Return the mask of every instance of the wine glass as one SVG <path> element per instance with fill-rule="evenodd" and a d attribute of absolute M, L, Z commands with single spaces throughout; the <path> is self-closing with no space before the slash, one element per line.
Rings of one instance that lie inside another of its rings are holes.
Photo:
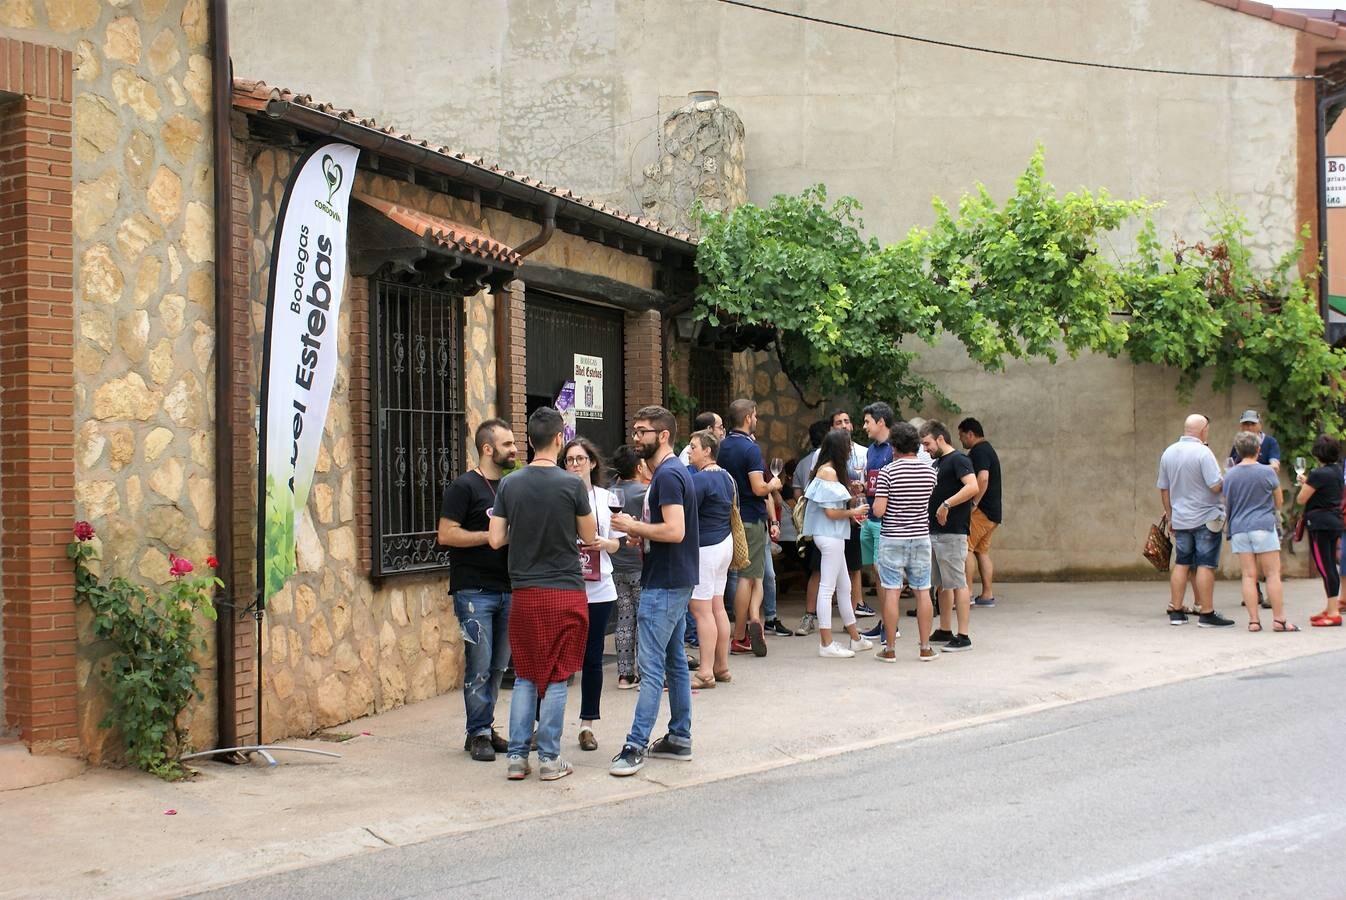
<path fill-rule="evenodd" d="M 625 504 L 625 498 L 624 489 L 617 487 L 612 487 L 608 489 L 608 504 L 610 511 L 614 514 L 622 512 Z"/>
<path fill-rule="evenodd" d="M 783 460 L 778 457 L 773 457 L 770 462 L 770 469 L 773 477 L 779 477 L 783 469 Z"/>
<path fill-rule="evenodd" d="M 1304 457 L 1295 457 L 1294 468 L 1298 477 L 1304 477 L 1306 470 L 1306 461 Z"/>

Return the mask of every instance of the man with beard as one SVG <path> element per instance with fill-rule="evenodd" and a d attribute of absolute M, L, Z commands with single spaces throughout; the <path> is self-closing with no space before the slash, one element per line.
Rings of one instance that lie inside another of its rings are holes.
<path fill-rule="evenodd" d="M 507 548 L 493 549 L 489 542 L 489 524 L 498 486 L 504 470 L 512 467 L 516 456 L 515 438 L 506 421 L 491 418 L 478 425 L 473 442 L 479 454 L 479 465 L 445 487 L 438 526 L 438 543 L 449 548 L 449 588 L 464 640 L 463 698 L 465 702 L 467 738 L 464 747 L 476 761 L 494 761 L 497 752 L 506 752 L 508 742 L 494 731 L 494 711 L 504 673 L 510 662 L 508 627 L 511 596 Z"/>
<path fill-rule="evenodd" d="M 943 650 L 951 652 L 970 650 L 972 646 L 968 633 L 970 617 L 970 595 L 966 574 L 971 502 L 978 492 L 978 485 L 971 461 L 951 445 L 951 436 L 946 426 L 936 420 L 929 420 L 920 429 L 921 442 L 936 464 L 936 485 L 929 502 L 932 561 L 932 583 L 938 587 L 940 626 L 930 637 L 931 642 L 945 641 Z M 950 632 L 951 610 L 956 605 L 958 632 Z"/>
<path fill-rule="evenodd" d="M 699 579 L 700 568 L 697 494 L 689 470 L 680 463 L 672 447 L 676 434 L 676 420 L 666 408 L 651 405 L 636 412 L 632 431 L 633 445 L 654 472 L 645 499 L 643 522 L 623 513 L 613 515 L 611 528 L 646 542 L 639 607 L 637 647 L 640 689 L 631 727 L 620 753 L 614 758 L 609 774 L 620 777 L 633 775 L 643 767 L 646 756 L 681 761 L 692 760 L 691 719 L 691 681 L 683 650 L 686 617 L 692 592 Z M 665 683 L 669 697 L 670 717 L 668 734 L 649 745 L 649 740 L 657 718 Z"/>
<path fill-rule="evenodd" d="M 582 668 L 588 637 L 588 601 L 581 569 L 579 542 L 592 546 L 596 536 L 596 521 L 583 480 L 559 468 L 557 459 L 564 445 L 564 424 L 559 411 L 543 406 L 528 416 L 528 436 L 535 455 L 532 463 L 500 482 L 489 528 L 491 547 L 511 546 L 508 562 L 512 592 L 509 640 L 516 676 L 511 695 L 507 779 L 522 780 L 532 771 L 528 760 L 535 719 L 541 780 L 554 781 L 572 773 L 572 766 L 559 755 L 569 677 Z"/>

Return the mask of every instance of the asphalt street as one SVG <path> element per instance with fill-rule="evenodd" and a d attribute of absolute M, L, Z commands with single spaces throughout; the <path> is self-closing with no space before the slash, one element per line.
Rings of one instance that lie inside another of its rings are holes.
<path fill-rule="evenodd" d="M 1346 839 L 1346 788 L 1340 775 L 1346 744 L 1346 651 L 1092 701 L 752 775 L 380 851 L 265 877 L 202 896 L 218 897 L 392 897 L 877 896 L 932 894 L 962 897 L 1346 897 L 1340 858 Z M 651 777 L 677 762 L 651 760 L 644 771 Z"/>

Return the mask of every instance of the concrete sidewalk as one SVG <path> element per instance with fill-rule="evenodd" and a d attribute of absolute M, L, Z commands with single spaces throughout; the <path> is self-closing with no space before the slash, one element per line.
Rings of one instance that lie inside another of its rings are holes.
<path fill-rule="evenodd" d="M 869 652 L 850 660 L 820 660 L 815 636 L 773 639 L 768 658 L 733 657 L 733 683 L 694 694 L 694 762 L 651 761 L 634 778 L 614 779 L 605 772 L 629 725 L 637 692 L 615 690 L 615 673 L 609 667 L 596 753 L 582 753 L 575 744 L 578 687 L 572 690 L 563 752 L 578 767 L 575 775 L 556 783 L 506 782 L 503 755 L 493 764 L 474 763 L 462 750 L 463 706 L 457 692 L 343 726 L 340 732 L 369 732 L 343 744 L 296 740 L 290 744 L 340 752 L 341 761 L 282 753 L 280 767 L 204 765 L 197 780 L 176 785 L 128 771 L 92 770 L 60 782 L 0 794 L 0 869 L 9 875 L 0 885 L 0 897 L 172 896 L 352 854 L 703 783 L 1060 705 L 1346 647 L 1346 629 L 1309 629 L 1306 618 L 1323 607 L 1320 583 L 1301 579 L 1286 584 L 1290 619 L 1305 629 L 1299 634 L 1272 633 L 1270 611 L 1262 611 L 1264 633 L 1248 634 L 1235 582 L 1217 583 L 1217 607 L 1237 620 L 1234 629 L 1171 628 L 1163 615 L 1168 587 L 1160 583 L 1004 584 L 999 607 L 973 612 L 973 652 L 944 655 L 929 665 L 917 662 L 914 619 L 903 618 L 898 665 L 877 665 Z M 496 714 L 502 729 L 507 717 L 508 692 Z"/>

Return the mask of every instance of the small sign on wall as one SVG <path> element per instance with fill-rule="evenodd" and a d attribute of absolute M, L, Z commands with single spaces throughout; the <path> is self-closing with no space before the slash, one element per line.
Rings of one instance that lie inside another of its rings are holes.
<path fill-rule="evenodd" d="M 1346 156 L 1330 156 L 1325 159 L 1326 208 L 1341 208 L 1346 207 Z"/>
<path fill-rule="evenodd" d="M 577 418 L 596 419 L 603 419 L 603 357 L 578 354 L 574 354 L 574 410 Z"/>

